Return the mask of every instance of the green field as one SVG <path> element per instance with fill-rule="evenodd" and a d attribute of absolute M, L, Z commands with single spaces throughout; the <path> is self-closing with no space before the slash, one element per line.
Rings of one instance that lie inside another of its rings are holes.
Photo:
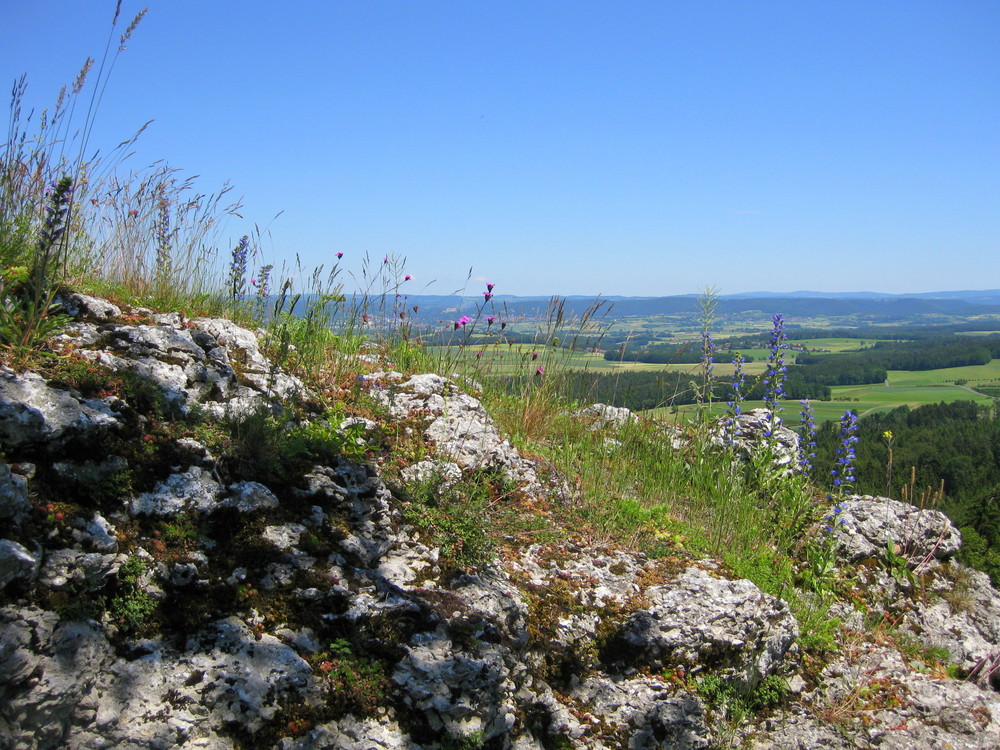
<path fill-rule="evenodd" d="M 569 352 L 565 350 L 537 347 L 527 344 L 493 345 L 477 350 L 474 346 L 464 347 L 428 347 L 428 352 L 446 362 L 465 362 L 485 374 L 508 375 L 530 373 L 538 366 L 605 372 L 637 371 L 641 372 L 678 371 L 694 374 L 700 371 L 700 365 L 691 363 L 674 365 L 666 364 L 610 361 L 604 359 L 604 354 L 583 351 Z M 750 375 L 761 373 L 766 369 L 767 350 L 742 350 L 746 356 L 752 356 L 756 361 L 744 365 L 744 372 Z M 718 378 L 731 376 L 734 368 L 730 362 L 717 360 L 713 371 Z M 537 352 L 537 359 L 532 359 L 532 352 Z"/>
<path fill-rule="evenodd" d="M 933 403 L 969 400 L 988 405 L 994 401 L 990 398 L 958 386 L 894 387 L 889 386 L 852 386 L 834 388 L 833 398 L 829 401 L 811 401 L 816 423 L 838 419 L 848 410 L 853 410 L 860 416 L 878 412 L 889 411 L 904 405 L 912 408 Z M 692 405 L 680 406 L 675 412 L 667 407 L 645 411 L 646 415 L 669 420 L 682 419 L 698 407 Z M 783 417 L 786 423 L 798 424 L 800 405 L 798 401 L 787 401 Z M 743 411 L 764 406 L 761 401 L 745 401 L 742 406 Z M 713 405 L 712 413 L 721 414 L 727 409 L 724 402 Z"/>
<path fill-rule="evenodd" d="M 890 371 L 888 376 L 889 384 L 894 386 L 917 385 L 953 384 L 957 381 L 967 381 L 965 384 L 971 387 L 978 385 L 1000 385 L 1000 359 L 994 359 L 989 364 L 920 371 Z"/>
<path fill-rule="evenodd" d="M 990 405 L 994 399 L 973 390 L 978 386 L 1000 387 L 1000 358 L 987 364 L 922 371 L 889 371 L 886 382 L 878 384 L 832 387 L 832 400 L 812 402 L 817 422 L 839 419 L 847 409 L 855 410 L 860 416 L 904 406 L 915 408 L 926 404 L 967 400 Z M 464 360 L 482 375 L 531 375 L 540 366 L 550 372 L 560 369 L 569 369 L 608 373 L 627 371 L 679 371 L 698 374 L 699 364 L 670 365 L 606 361 L 601 353 L 539 348 L 524 344 L 485 347 L 480 355 L 474 348 L 430 347 L 431 351 L 453 362 Z M 745 350 L 757 361 L 745 365 L 744 370 L 751 377 L 764 372 L 768 350 Z M 811 348 L 815 345 L 833 350 L 850 344 L 857 348 L 858 339 L 810 339 L 802 342 Z M 664 408 L 649 410 L 647 414 L 665 419 L 682 418 L 696 407 L 683 406 L 676 409 Z M 712 370 L 717 378 L 725 379 L 732 375 L 733 365 L 719 361 Z M 785 422 L 798 423 L 799 402 L 793 401 L 786 404 Z M 744 409 L 763 406 L 762 402 L 745 402 Z M 714 405 L 713 412 L 720 413 L 727 407 L 723 403 Z M 537 359 L 532 358 L 533 351 L 538 353 Z"/>
<path fill-rule="evenodd" d="M 987 365 L 952 368 L 926 371 L 889 371 L 888 384 L 833 386 L 831 401 L 812 401 L 816 422 L 839 419 L 847 409 L 856 411 L 859 416 L 893 409 L 904 405 L 914 408 L 927 404 L 968 400 L 987 405 L 994 400 L 969 388 L 976 383 L 1000 385 L 1000 360 L 994 360 Z M 690 405 L 677 408 L 676 413 L 667 408 L 651 410 L 645 413 L 661 418 L 670 419 L 685 415 L 697 407 Z M 786 422 L 798 422 L 799 402 L 787 402 L 784 416 Z M 764 406 L 763 402 L 746 401 L 743 410 Z M 716 404 L 712 412 L 721 414 L 726 408 L 725 404 Z M 969 381 L 969 386 L 953 385 L 956 379 Z"/>
<path fill-rule="evenodd" d="M 818 338 L 789 341 L 790 344 L 803 347 L 811 352 L 824 352 L 839 353 L 849 351 L 855 351 L 870 348 L 875 344 L 874 340 L 866 340 L 854 338 L 842 338 L 833 337 L 829 338 Z"/>

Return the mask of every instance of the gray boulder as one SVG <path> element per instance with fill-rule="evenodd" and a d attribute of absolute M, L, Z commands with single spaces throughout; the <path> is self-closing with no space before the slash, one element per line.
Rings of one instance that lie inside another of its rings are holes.
<path fill-rule="evenodd" d="M 45 444 L 51 451 L 57 449 L 69 439 L 90 439 L 100 430 L 113 429 L 119 425 L 118 418 L 104 402 L 97 400 L 83 400 L 70 392 L 49 387 L 41 376 L 30 372 L 20 375 L 10 372 L 0 372 L 0 442 L 7 451 L 29 445 Z"/>
<path fill-rule="evenodd" d="M 724 419 L 713 434 L 713 439 L 717 444 L 730 443 L 744 456 L 755 456 L 763 450 L 770 450 L 773 465 L 780 470 L 791 471 L 798 471 L 798 454 L 800 438 L 796 432 L 779 423 L 775 429 L 771 429 L 770 413 L 764 408 L 750 409 L 740 414 L 732 424 L 726 424 Z"/>
<path fill-rule="evenodd" d="M 927 646 L 946 649 L 951 661 L 975 677 L 985 675 L 991 666 L 998 665 L 998 683 L 1000 683 L 1000 593 L 993 588 L 988 577 L 979 571 L 967 568 L 952 560 L 935 572 L 929 587 L 935 596 L 920 607 L 907 608 L 902 624 L 910 630 Z"/>
<path fill-rule="evenodd" d="M 31 579 L 35 577 L 40 566 L 40 558 L 27 550 L 23 545 L 11 540 L 3 539 L 0 543 L 0 591 L 13 581 L 19 579 Z"/>
<path fill-rule="evenodd" d="M 414 412 L 427 415 L 428 423 L 424 434 L 437 445 L 440 453 L 466 470 L 483 468 L 500 472 L 525 487 L 525 491 L 535 491 L 539 486 L 534 464 L 522 458 L 514 447 L 500 435 L 494 422 L 477 399 L 460 391 L 454 380 L 435 374 L 418 374 L 402 382 L 391 380 L 388 388 L 380 381 L 371 379 L 372 394 L 387 407 L 391 416 L 400 420 Z"/>
<path fill-rule="evenodd" d="M 131 513 L 137 515 L 171 516 L 183 511 L 208 512 L 217 506 L 224 489 L 205 469 L 196 466 L 171 475 L 151 492 L 142 493 L 132 500 L 129 507 Z"/>
<path fill-rule="evenodd" d="M 16 523 L 31 510 L 31 505 L 28 499 L 26 479 L 21 475 L 12 473 L 10 466 L 5 463 L 0 463 L 0 520 L 9 519 Z"/>
<path fill-rule="evenodd" d="M 834 537 L 838 545 L 838 554 L 849 563 L 869 558 L 884 558 L 889 540 L 894 542 L 896 553 L 907 557 L 911 568 L 915 568 L 933 561 L 948 559 L 956 554 L 961 545 L 961 535 L 947 517 L 938 510 L 920 508 L 887 498 L 855 495 L 843 498 L 838 505 L 842 511 L 830 510 L 836 521 L 833 525 Z"/>
<path fill-rule="evenodd" d="M 585 716 L 587 735 L 602 736 L 609 728 L 626 733 L 630 750 L 701 750 L 712 746 L 713 734 L 706 723 L 705 708 L 698 699 L 654 678 L 611 679 L 595 676 L 586 679 L 572 690 L 571 698 L 587 708 Z"/>
<path fill-rule="evenodd" d="M 56 301 L 68 315 L 79 320 L 88 320 L 98 322 L 106 322 L 118 318 L 122 315 L 122 311 L 119 307 L 108 301 L 80 293 L 70 293 L 56 297 Z"/>
<path fill-rule="evenodd" d="M 571 416 L 583 419 L 589 422 L 589 429 L 596 431 L 598 430 L 617 429 L 627 424 L 638 421 L 638 415 L 624 407 L 617 407 L 601 403 L 596 403 L 570 413 Z"/>
<path fill-rule="evenodd" d="M 87 553 L 69 549 L 61 549 L 50 553 L 43 562 L 40 575 L 40 584 L 55 590 L 97 591 L 104 587 L 116 572 L 127 556 L 113 554 Z"/>
<path fill-rule="evenodd" d="M 708 671 L 728 677 L 743 689 L 752 689 L 766 676 L 778 670 L 798 637 L 798 625 L 786 602 L 764 593 L 748 580 L 733 581 L 716 577 L 699 568 L 688 568 L 676 579 L 666 584 L 647 588 L 644 593 L 648 604 L 623 622 L 614 639 L 614 657 L 626 664 L 660 669 L 681 666 L 694 673 Z"/>

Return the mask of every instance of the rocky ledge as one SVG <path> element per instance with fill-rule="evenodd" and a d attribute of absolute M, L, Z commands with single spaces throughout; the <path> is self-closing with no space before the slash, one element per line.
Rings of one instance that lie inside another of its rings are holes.
<path fill-rule="evenodd" d="M 834 535 L 839 563 L 853 570 L 864 598 L 834 607 L 843 624 L 838 652 L 823 665 L 811 664 L 800 647 L 801 629 L 786 602 L 731 576 L 716 562 L 678 556 L 653 559 L 622 549 L 566 542 L 511 547 L 490 564 L 461 569 L 406 520 L 406 483 L 446 488 L 484 471 L 522 498 L 564 503 L 572 495 L 560 477 L 524 457 L 501 434 L 467 384 L 440 376 L 377 372 L 359 378 L 352 391 L 378 408 L 386 423 L 324 411 L 304 384 L 267 360 L 254 334 L 227 321 L 123 309 L 75 294 L 63 302 L 76 321 L 61 334 L 68 364 L 31 373 L 0 372 L 0 520 L 0 748 L 259 748 L 306 749 L 609 748 L 996 748 L 1000 742 L 1000 599 L 984 576 L 955 562 L 961 537 L 944 516 L 880 498 L 854 497 L 842 502 Z M 389 429 L 401 431 L 423 448 L 400 459 L 403 485 L 387 484 L 378 465 L 360 459 Z M 295 437 L 277 466 L 260 444 L 277 421 L 277 432 Z M 874 561 L 891 540 L 904 560 L 891 570 Z M 329 454 L 310 441 L 318 429 L 340 449 Z M 947 655 L 949 674 L 924 657 L 930 648 Z M 739 428 L 740 441 L 752 441 L 753 418 Z M 726 711 L 736 695 L 751 711 Z M 580 418 L 605 418 L 610 410 L 597 407 Z M 895 638 L 874 622 L 891 622 Z"/>

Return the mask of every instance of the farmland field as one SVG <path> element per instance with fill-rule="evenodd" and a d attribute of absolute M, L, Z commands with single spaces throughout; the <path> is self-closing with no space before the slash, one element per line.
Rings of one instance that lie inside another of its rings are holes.
<path fill-rule="evenodd" d="M 875 341 L 853 338 L 815 338 L 813 339 L 803 339 L 790 341 L 789 343 L 794 345 L 803 347 L 811 352 L 825 352 L 838 353 L 848 351 L 856 351 L 869 348 L 874 345 Z"/>
<path fill-rule="evenodd" d="M 648 372 L 688 372 L 693 375 L 699 371 L 699 364 L 666 364 L 607 361 L 602 353 L 579 351 L 573 352 L 523 344 L 493 345 L 478 350 L 474 347 L 428 347 L 428 352 L 446 362 L 465 362 L 485 374 L 510 375 L 531 373 L 537 366 L 552 367 L 599 372 L 621 372 L 625 371 Z M 750 375 L 762 373 L 766 367 L 767 350 L 745 350 L 744 355 L 754 357 L 755 361 L 744 365 L 744 372 Z M 732 376 L 733 366 L 730 362 L 717 361 L 713 370 L 717 377 Z M 534 352 L 538 354 L 537 359 L 531 359 Z"/>
<path fill-rule="evenodd" d="M 813 401 L 817 421 L 837 420 L 848 408 L 861 415 L 890 410 L 904 405 L 915 408 L 926 404 L 967 400 L 983 404 L 993 404 L 992 396 L 1000 394 L 1000 358 L 987 364 L 920 371 L 889 370 L 884 383 L 831 387 L 831 401 Z M 484 338 L 481 343 L 470 342 L 462 347 L 427 347 L 430 353 L 441 358 L 442 366 L 463 364 L 478 377 L 532 375 L 541 367 L 546 374 L 565 370 L 584 371 L 597 374 L 677 372 L 688 373 L 695 379 L 701 372 L 699 364 L 669 364 L 606 360 L 603 351 L 575 351 L 529 344 L 489 344 Z M 668 316 L 654 316 L 646 319 L 616 320 L 615 326 L 627 325 L 633 333 L 657 333 L 654 345 L 687 345 L 696 352 L 700 348 L 699 333 L 692 319 Z M 820 336 L 814 338 L 791 340 L 785 356 L 788 364 L 794 364 L 797 351 L 828 352 L 834 355 L 870 349 L 877 339 Z M 745 321 L 729 321 L 716 332 L 717 350 L 712 374 L 720 382 L 727 382 L 733 371 L 726 342 L 728 336 L 746 335 L 758 321 Z M 769 350 L 742 348 L 742 354 L 755 360 L 744 365 L 744 373 L 752 379 L 765 371 Z M 664 418 L 677 418 L 697 407 L 679 406 L 654 409 L 648 412 Z M 799 406 L 794 400 L 786 406 L 785 421 L 797 422 Z M 606 334 L 599 344 L 605 348 L 617 347 L 624 337 Z M 724 411 L 725 403 L 713 404 L 713 412 Z M 763 406 L 760 402 L 746 402 L 745 409 Z M 813 319 L 808 323 L 816 328 L 819 321 Z M 637 349 L 626 349 L 626 357 Z"/>
<path fill-rule="evenodd" d="M 884 387 L 879 391 L 856 392 L 850 396 L 838 393 L 839 387 L 835 387 L 833 398 L 829 401 L 811 401 L 816 423 L 838 419 L 848 410 L 853 410 L 860 416 L 878 412 L 890 411 L 904 405 L 912 408 L 933 403 L 970 400 L 989 405 L 993 399 L 960 387 L 950 386 L 930 386 L 921 388 L 900 388 Z M 686 415 L 696 409 L 696 405 L 685 405 L 673 410 L 669 408 L 659 408 L 642 412 L 648 416 L 669 420 L 684 419 Z M 790 401 L 785 404 L 784 419 L 787 424 L 798 424 L 799 402 Z M 761 401 L 745 401 L 741 407 L 744 411 L 765 406 Z M 726 403 L 715 403 L 711 412 L 721 415 L 726 409 Z"/>

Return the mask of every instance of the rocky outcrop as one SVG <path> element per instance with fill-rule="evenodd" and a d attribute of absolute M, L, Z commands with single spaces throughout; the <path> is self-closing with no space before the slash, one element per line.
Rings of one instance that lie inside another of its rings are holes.
<path fill-rule="evenodd" d="M 835 519 L 834 532 L 840 554 L 847 562 L 854 563 L 867 558 L 881 558 L 885 556 L 888 543 L 893 542 L 895 553 L 905 557 L 911 567 L 918 568 L 934 561 L 949 559 L 956 554 L 961 545 L 961 535 L 945 515 L 935 509 L 922 509 L 890 499 L 867 496 L 849 496 L 839 503 L 831 517 Z"/>
<path fill-rule="evenodd" d="M 82 355 L 111 369 L 135 373 L 156 383 L 172 403 L 185 412 L 197 406 L 216 416 L 252 410 L 265 397 L 285 399 L 308 392 L 302 382 L 268 361 L 261 353 L 256 335 L 226 319 L 206 318 L 186 320 L 176 313 L 158 315 L 146 310 L 138 310 L 130 316 L 145 322 L 123 323 L 117 307 L 84 295 L 72 294 L 61 300 L 63 306 L 78 317 L 56 339 L 57 343 L 72 344 Z M 71 418 L 75 412 L 63 403 L 57 410 Z"/>
<path fill-rule="evenodd" d="M 742 413 L 731 422 L 723 421 L 713 435 L 716 444 L 729 444 L 745 457 L 756 457 L 766 452 L 775 468 L 785 471 L 798 471 L 799 436 L 796 432 L 782 425 L 779 420 L 776 426 L 772 426 L 771 414 L 766 408 L 749 409 Z"/>
<path fill-rule="evenodd" d="M 919 659 L 879 639 L 844 630 L 843 646 L 813 683 L 801 677 L 800 627 L 786 602 L 730 575 L 717 562 L 683 556 L 652 559 L 631 550 L 566 541 L 506 548 L 495 562 L 461 570 L 407 519 L 408 486 L 459 487 L 476 476 L 501 477 L 524 502 L 567 499 L 565 489 L 507 442 L 481 404 L 452 378 L 377 371 L 358 383 L 387 414 L 388 427 L 360 417 L 324 426 L 326 436 L 364 430 L 377 456 L 380 430 L 399 429 L 414 445 L 390 483 L 374 463 L 323 452 L 304 442 L 287 450 L 288 466 L 261 467 L 253 435 L 219 434 L 219 418 L 257 413 L 267 429 L 285 433 L 306 422 L 266 423 L 280 401 L 310 396 L 304 385 L 266 360 L 251 332 L 226 321 L 131 311 L 79 294 L 62 301 L 75 320 L 60 338 L 80 362 L 97 365 L 96 378 L 139 378 L 171 407 L 163 410 L 148 388 L 88 388 L 41 374 L 0 373 L 0 427 L 6 462 L 0 465 L 0 748 L 396 749 L 707 748 L 738 742 L 750 747 L 993 747 L 1000 707 L 988 683 L 1000 633 L 1000 600 L 983 576 L 951 560 L 961 540 L 943 518 L 872 497 L 845 500 L 835 532 L 841 562 L 922 648 L 946 648 L 967 682 L 920 670 Z M 767 709 L 741 718 L 711 697 L 707 684 L 746 701 L 771 685 L 786 686 Z M 879 558 L 889 539 L 906 552 L 910 575 L 892 572 Z M 583 419 L 631 419 L 606 407 L 579 415 Z M 248 443 L 249 457 L 236 462 L 228 453 L 237 437 Z M 752 417 L 739 436 L 750 450 Z"/>
<path fill-rule="evenodd" d="M 393 418 L 404 419 L 416 414 L 425 416 L 425 435 L 436 444 L 439 452 L 465 470 L 485 469 L 502 473 L 513 481 L 525 485 L 527 491 L 536 491 L 540 489 L 534 465 L 521 457 L 508 440 L 502 437 L 492 419 L 477 399 L 461 391 L 453 380 L 436 374 L 419 374 L 406 379 L 399 373 L 376 373 L 365 378 L 372 386 L 371 392 L 376 399 L 385 405 Z"/>

